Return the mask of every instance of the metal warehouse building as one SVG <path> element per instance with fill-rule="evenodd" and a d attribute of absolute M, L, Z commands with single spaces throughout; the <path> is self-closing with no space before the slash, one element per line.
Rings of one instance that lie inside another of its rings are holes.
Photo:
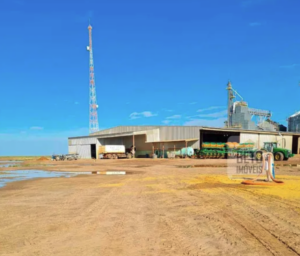
<path fill-rule="evenodd" d="M 78 153 L 81 158 L 91 159 L 92 158 L 98 158 L 98 150 L 99 146 L 108 145 L 123 145 L 129 149 L 133 144 L 136 148 L 136 157 L 144 157 L 151 154 L 156 150 L 163 150 L 171 152 L 186 147 L 201 148 L 202 142 L 226 142 L 230 141 L 235 142 L 242 143 L 250 141 L 254 142 L 257 148 L 261 148 L 265 142 L 277 142 L 279 147 L 285 148 L 290 150 L 295 154 L 300 154 L 300 133 L 263 131 L 255 130 L 243 130 L 231 128 L 216 128 L 197 126 L 119 126 L 90 134 L 89 136 L 73 137 L 68 138 L 69 153 Z"/>

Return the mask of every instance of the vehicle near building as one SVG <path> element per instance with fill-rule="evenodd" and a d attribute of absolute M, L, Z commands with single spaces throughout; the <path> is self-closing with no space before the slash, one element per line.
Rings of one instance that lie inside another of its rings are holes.
<path fill-rule="evenodd" d="M 277 147 L 277 142 L 264 142 L 264 147 L 260 149 L 256 149 L 254 143 L 241 143 L 233 142 L 221 143 L 208 142 L 202 143 L 202 147 L 200 150 L 196 150 L 195 152 L 198 158 L 204 158 L 202 159 L 211 158 L 215 159 L 220 158 L 246 158 L 244 157 L 254 158 L 259 161 L 261 161 L 264 152 L 273 152 L 275 161 L 279 161 L 288 160 L 289 158 L 294 156 L 290 150 L 285 149 Z"/>
<path fill-rule="evenodd" d="M 170 150 L 155 150 L 155 154 L 157 157 L 158 158 L 185 158 L 190 157 L 188 158 L 193 158 L 195 153 L 193 148 L 191 147 L 184 147 L 180 149 Z"/>
<path fill-rule="evenodd" d="M 99 146 L 98 150 L 99 158 L 100 159 L 114 159 L 123 158 L 127 158 L 129 159 L 133 157 L 132 151 L 127 152 L 124 145 L 106 145 L 104 146 Z"/>
<path fill-rule="evenodd" d="M 52 160 L 58 161 L 71 160 L 77 160 L 79 158 L 79 154 L 65 154 L 60 155 L 52 155 Z"/>
<path fill-rule="evenodd" d="M 294 156 L 294 154 L 292 154 L 290 150 L 285 149 L 281 148 L 278 147 L 277 142 L 264 142 L 264 147 L 256 152 L 256 159 L 258 160 L 262 160 L 262 154 L 265 152 L 269 152 L 273 153 L 275 161 L 281 161 L 285 160 L 286 161 L 290 158 Z"/>

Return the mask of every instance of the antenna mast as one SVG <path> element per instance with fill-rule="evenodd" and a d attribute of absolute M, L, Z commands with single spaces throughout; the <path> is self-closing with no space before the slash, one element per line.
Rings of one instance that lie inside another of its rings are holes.
<path fill-rule="evenodd" d="M 97 111 L 98 107 L 96 99 L 96 89 L 95 85 L 94 66 L 93 56 L 92 45 L 92 26 L 90 25 L 88 26 L 89 34 L 89 46 L 87 46 L 87 50 L 89 51 L 89 133 L 93 133 L 98 131 L 99 130 L 98 121 L 98 116 Z"/>

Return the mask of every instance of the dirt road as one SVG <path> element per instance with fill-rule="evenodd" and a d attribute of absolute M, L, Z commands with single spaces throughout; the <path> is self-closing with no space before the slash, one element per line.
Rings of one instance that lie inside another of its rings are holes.
<path fill-rule="evenodd" d="M 186 165 L 185 160 L 160 161 L 150 164 L 149 160 L 115 161 L 97 162 L 83 161 L 63 163 L 41 163 L 27 163 L 27 168 L 31 164 L 30 169 L 89 170 L 99 169 L 124 170 L 130 171 L 130 175 L 118 176 L 85 175 L 69 178 L 61 178 L 41 179 L 12 183 L 0 189 L 0 255 L 129 255 L 134 256 L 151 255 L 300 255 L 300 176 L 295 176 L 299 171 L 280 170 L 277 178 L 285 182 L 283 186 L 269 187 L 247 186 L 241 185 L 240 181 L 227 179 L 226 168 L 179 168 L 175 165 Z"/>

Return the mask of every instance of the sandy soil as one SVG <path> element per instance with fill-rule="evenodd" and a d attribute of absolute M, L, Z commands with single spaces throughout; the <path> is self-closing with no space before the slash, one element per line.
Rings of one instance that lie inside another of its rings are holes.
<path fill-rule="evenodd" d="M 89 174 L 70 178 L 58 178 L 40 179 L 11 183 L 0 189 L 0 255 L 129 255 L 133 256 L 150 255 L 300 255 L 300 170 L 296 167 L 283 166 L 276 169 L 276 178 L 283 180 L 285 185 L 268 187 L 240 185 L 241 180 L 231 180 L 226 176 L 226 160 L 172 160 L 134 159 L 132 160 L 82 160 L 66 162 L 38 161 L 23 162 L 22 166 L 8 169 L 27 169 L 73 171 L 85 171 Z M 126 170 L 129 175 L 117 176 L 91 175 L 91 171 L 114 170 Z M 216 167 L 190 167 L 197 165 L 216 165 Z M 300 163 L 300 157 L 293 159 L 293 163 Z"/>

